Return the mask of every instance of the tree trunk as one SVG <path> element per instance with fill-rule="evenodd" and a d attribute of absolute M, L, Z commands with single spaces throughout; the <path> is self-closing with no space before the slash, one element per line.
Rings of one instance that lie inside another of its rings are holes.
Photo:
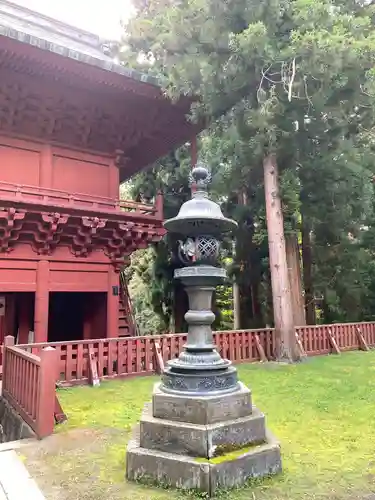
<path fill-rule="evenodd" d="M 235 282 L 233 284 L 233 306 L 234 326 L 233 324 L 234 330 L 237 330 L 241 329 L 241 306 L 240 293 L 240 289 L 239 285 Z"/>
<path fill-rule="evenodd" d="M 312 273 L 312 255 L 311 246 L 310 227 L 303 217 L 302 222 L 302 250 L 303 272 L 303 276 L 305 295 L 306 324 L 315 325 L 316 323 L 316 314 Z"/>
<path fill-rule="evenodd" d="M 233 304 L 234 324 L 233 326 L 235 330 L 241 329 L 243 322 L 241 321 L 242 317 L 242 302 L 241 297 L 243 296 L 242 291 L 243 286 L 240 285 L 238 281 L 238 276 L 236 276 L 235 281 L 233 285 Z M 241 223 L 237 232 L 236 239 L 236 250 L 237 260 L 239 257 L 243 260 L 243 241 L 241 241 L 245 235 L 243 228 Z M 237 202 L 239 206 L 244 206 L 247 202 L 247 197 L 245 191 L 241 190 L 241 191 L 237 193 Z"/>
<path fill-rule="evenodd" d="M 269 247 L 269 254 L 273 302 L 273 307 L 275 330 L 275 356 L 278 361 L 294 361 L 299 359 L 300 355 L 296 343 L 291 294 L 289 282 L 284 233 L 284 226 L 279 189 L 277 164 L 275 155 L 269 155 L 263 160 L 267 224 Z"/>
<path fill-rule="evenodd" d="M 306 325 L 304 302 L 302 292 L 301 267 L 301 263 L 298 242 L 296 234 L 290 234 L 285 237 L 286 252 L 289 280 L 292 299 L 293 317 L 295 327 L 296 326 L 302 326 Z"/>
<path fill-rule="evenodd" d="M 259 281 L 254 280 L 251 285 L 251 293 L 252 303 L 253 319 L 254 327 L 256 328 L 260 328 L 264 325 L 263 320 L 262 308 L 261 303 L 259 297 Z"/>

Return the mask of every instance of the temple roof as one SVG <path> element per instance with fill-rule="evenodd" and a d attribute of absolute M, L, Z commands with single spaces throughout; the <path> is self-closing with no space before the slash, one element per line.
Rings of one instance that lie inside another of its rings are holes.
<path fill-rule="evenodd" d="M 8 1 L 9 0 L 0 0 L 0 35 L 2 35 L 47 51 L 91 65 L 150 84 L 157 85 L 158 81 L 155 77 L 134 70 L 118 63 L 108 55 L 112 41 L 102 40 L 96 35 L 72 26 Z"/>
<path fill-rule="evenodd" d="M 21 138 L 31 138 L 84 151 L 119 157 L 120 179 L 125 180 L 192 138 L 202 129 L 202 124 L 196 125 L 187 120 L 192 99 L 184 96 L 173 102 L 165 96 L 155 77 L 143 74 L 117 63 L 109 56 L 110 44 L 97 36 L 5 0 L 0 0 L 0 131 Z"/>

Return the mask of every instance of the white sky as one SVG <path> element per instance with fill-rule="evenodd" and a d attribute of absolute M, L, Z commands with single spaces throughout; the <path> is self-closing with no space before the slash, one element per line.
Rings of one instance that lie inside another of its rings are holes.
<path fill-rule="evenodd" d="M 122 30 L 120 24 L 120 20 L 128 18 L 132 11 L 131 6 L 131 0 L 12 0 L 13 2 L 62 21 L 77 27 L 97 34 L 104 38 L 117 39 L 121 37 Z"/>

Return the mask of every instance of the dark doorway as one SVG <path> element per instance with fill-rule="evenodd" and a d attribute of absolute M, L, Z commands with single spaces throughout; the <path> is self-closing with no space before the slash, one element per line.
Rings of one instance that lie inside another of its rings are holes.
<path fill-rule="evenodd" d="M 48 342 L 83 340 L 84 316 L 84 310 L 86 293 L 76 292 L 51 292 L 49 300 Z"/>
<path fill-rule="evenodd" d="M 34 320 L 35 296 L 35 292 L 18 292 L 14 294 L 14 303 L 15 309 L 13 315 L 15 312 L 15 322 L 17 343 L 24 344 L 31 342 L 33 342 Z"/>

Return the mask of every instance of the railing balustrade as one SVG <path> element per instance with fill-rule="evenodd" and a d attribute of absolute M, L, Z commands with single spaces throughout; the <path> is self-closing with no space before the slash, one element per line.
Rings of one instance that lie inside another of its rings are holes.
<path fill-rule="evenodd" d="M 61 384 L 68 386 L 89 383 L 90 376 L 89 352 L 93 353 L 97 363 L 98 377 L 104 379 L 155 374 L 159 370 L 153 342 L 158 342 L 164 362 L 177 357 L 181 351 L 186 340 L 186 334 L 166 334 L 158 336 L 149 336 L 77 341 L 19 345 L 18 347 L 39 356 L 44 348 L 51 347 L 56 350 L 58 367 L 58 379 Z M 343 351 L 360 349 L 361 345 L 358 336 L 359 330 L 368 346 L 375 346 L 375 321 L 366 323 L 322 325 L 296 327 L 296 331 L 307 355 L 329 354 L 332 350 L 328 334 L 329 330 L 334 337 L 338 346 Z M 274 329 L 270 328 L 255 330 L 221 331 L 214 333 L 214 340 L 222 356 L 236 363 L 260 361 L 262 357 L 255 337 L 257 337 L 267 359 L 271 360 L 273 355 L 274 337 Z"/>

